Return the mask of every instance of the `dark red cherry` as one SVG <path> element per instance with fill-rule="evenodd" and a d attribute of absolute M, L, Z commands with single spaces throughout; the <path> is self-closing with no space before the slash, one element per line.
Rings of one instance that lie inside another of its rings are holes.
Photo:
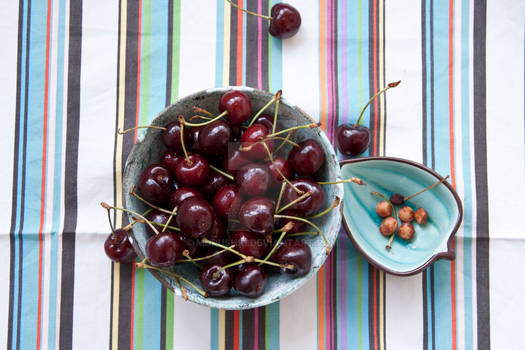
<path fill-rule="evenodd" d="M 238 126 L 231 126 L 232 136 L 232 142 L 239 142 L 241 138 L 243 131 L 242 127 Z"/>
<path fill-rule="evenodd" d="M 212 228 L 215 215 L 212 206 L 204 199 L 200 197 L 190 197 L 182 202 L 179 206 L 176 218 L 177 225 L 181 230 L 182 234 L 187 237 L 196 239 L 202 237 Z"/>
<path fill-rule="evenodd" d="M 167 221 L 169 218 L 170 214 L 154 209 L 152 211 L 148 213 L 145 217 L 148 221 L 152 222 L 152 224 L 159 232 L 162 230 L 163 226 Z M 156 234 L 148 224 L 145 224 L 146 230 L 149 236 L 155 235 Z M 171 223 L 172 223 L 176 222 L 175 221 L 173 217 Z"/>
<path fill-rule="evenodd" d="M 282 242 L 272 256 L 271 260 L 280 264 L 287 265 L 294 265 L 294 269 L 281 268 L 281 272 L 289 274 L 296 278 L 305 275 L 310 271 L 312 259 L 312 256 L 310 247 L 302 241 L 293 239 L 289 239 Z"/>
<path fill-rule="evenodd" d="M 230 149 L 228 156 L 224 158 L 223 164 L 223 168 L 228 173 L 232 174 L 246 164 L 247 164 L 251 161 L 244 156 L 244 152 L 240 151 L 238 147 Z"/>
<path fill-rule="evenodd" d="M 258 159 L 263 159 L 267 157 L 268 153 L 265 147 L 261 144 L 257 144 L 259 140 L 265 139 L 271 132 L 262 124 L 258 124 L 256 123 L 246 129 L 242 136 L 241 140 L 241 144 L 243 148 L 248 150 L 243 151 L 246 158 L 257 160 Z M 263 142 L 265 142 L 269 150 L 273 152 L 274 146 L 273 140 L 267 140 Z"/>
<path fill-rule="evenodd" d="M 200 130 L 198 138 L 199 146 L 200 151 L 205 154 L 210 156 L 214 156 L 223 155 L 227 153 L 229 144 L 231 140 L 232 132 L 229 124 L 221 120 L 219 120 L 207 125 L 206 125 Z"/>
<path fill-rule="evenodd" d="M 226 236 L 226 227 L 224 223 L 218 216 L 214 216 L 213 223 L 211 228 L 206 234 L 206 238 L 207 238 L 212 241 L 219 242 Z"/>
<path fill-rule="evenodd" d="M 293 227 L 288 232 L 288 234 L 298 233 L 301 232 L 305 232 L 307 228 L 307 224 L 303 221 L 291 219 L 280 219 L 279 222 L 279 227 L 283 227 L 289 223 L 291 222 L 293 223 Z M 286 210 L 281 214 L 283 215 L 297 217 L 301 218 L 304 216 L 302 212 L 295 210 Z"/>
<path fill-rule="evenodd" d="M 269 251 L 269 244 L 265 241 L 267 240 L 260 235 L 249 231 L 234 231 L 230 236 L 230 241 L 232 245 L 235 245 L 235 249 L 239 252 L 243 254 L 248 256 L 252 256 L 256 258 L 264 258 Z"/>
<path fill-rule="evenodd" d="M 184 243 L 184 249 L 185 249 L 189 251 L 189 255 L 194 258 L 198 256 L 200 249 L 200 245 L 198 240 L 195 240 L 181 235 L 179 236 L 180 240 Z"/>
<path fill-rule="evenodd" d="M 221 266 L 217 265 L 208 265 L 201 271 L 200 276 L 200 281 L 203 288 L 209 295 L 214 297 L 223 296 L 229 293 L 232 286 L 232 276 L 231 272 L 227 269 L 221 270 Z M 214 277 L 214 274 L 219 272 L 217 277 Z"/>
<path fill-rule="evenodd" d="M 180 240 L 179 236 L 170 231 L 165 231 L 148 239 L 146 246 L 146 256 L 153 266 L 165 267 L 173 265 L 177 259 L 182 258 L 182 253 L 185 248 L 184 243 Z"/>
<path fill-rule="evenodd" d="M 289 38 L 296 34 L 301 24 L 301 17 L 297 9 L 290 5 L 285 3 L 279 3 L 274 5 L 271 9 L 271 15 L 272 19 L 270 22 L 269 31 L 272 36 L 277 37 L 283 39 Z"/>
<path fill-rule="evenodd" d="M 225 185 L 216 193 L 213 201 L 213 205 L 217 214 L 223 217 L 232 217 L 236 216 L 239 211 L 241 204 L 241 197 L 239 193 L 239 189 L 234 185 Z"/>
<path fill-rule="evenodd" d="M 189 161 L 184 156 L 176 162 L 174 174 L 177 179 L 181 184 L 192 185 L 199 185 L 203 183 L 207 178 L 209 174 L 209 164 L 206 158 L 198 154 L 188 154 Z"/>
<path fill-rule="evenodd" d="M 300 211 L 306 216 L 311 216 L 320 210 L 324 204 L 325 196 L 324 190 L 322 188 L 317 182 L 309 178 L 301 178 L 296 180 L 292 181 L 293 185 L 304 193 L 311 192 L 311 195 L 291 206 L 289 209 L 294 209 Z M 301 196 L 290 186 L 286 186 L 283 196 L 285 200 L 285 204 L 292 202 Z"/>
<path fill-rule="evenodd" d="M 193 187 L 187 186 L 181 186 L 176 190 L 172 192 L 170 196 L 169 204 L 171 211 L 175 206 L 179 206 L 185 199 L 192 197 L 202 197 L 202 196 L 201 192 L 197 189 Z"/>
<path fill-rule="evenodd" d="M 364 126 L 360 126 L 356 127 L 353 125 L 342 124 L 336 128 L 336 143 L 338 148 L 340 152 L 348 156 L 355 156 L 364 153 L 368 148 L 370 141 L 370 132 L 368 128 Z"/>
<path fill-rule="evenodd" d="M 254 264 L 242 264 L 244 265 L 234 273 L 234 277 L 233 286 L 240 294 L 248 297 L 253 298 L 260 296 L 264 292 L 264 288 L 266 284 L 267 279 L 266 272 L 260 267 Z"/>
<path fill-rule="evenodd" d="M 128 235 L 126 231 L 122 229 L 116 229 L 113 233 L 109 235 L 105 241 L 104 245 L 104 249 L 107 256 L 112 260 L 116 262 L 123 263 L 130 263 L 135 260 L 136 254 L 130 241 Z"/>
<path fill-rule="evenodd" d="M 239 219 L 241 224 L 250 231 L 264 235 L 271 233 L 274 226 L 274 220 L 273 216 L 275 208 L 275 203 L 270 199 L 262 197 L 256 197 L 248 200 L 242 205 L 239 211 Z"/>
<path fill-rule="evenodd" d="M 325 159 L 322 147 L 320 146 L 318 142 L 312 139 L 307 140 L 299 143 L 299 147 L 293 147 L 289 154 L 288 159 L 290 166 L 298 175 L 305 176 L 312 176 L 316 171 L 320 169 L 323 164 Z"/>
<path fill-rule="evenodd" d="M 167 147 L 172 149 L 180 153 L 183 151 L 181 140 L 180 125 L 179 121 L 176 121 L 169 124 L 166 128 L 162 135 L 162 139 L 164 143 Z M 185 145 L 187 148 L 191 148 L 192 141 L 190 137 L 190 128 L 185 126 L 183 132 Z"/>
<path fill-rule="evenodd" d="M 141 175 L 138 182 L 138 188 L 141 194 L 146 200 L 155 204 L 163 204 L 169 197 L 173 187 L 173 178 L 170 172 L 165 168 L 157 164 L 155 164 L 146 168 Z"/>
<path fill-rule="evenodd" d="M 266 192 L 270 185 L 271 177 L 268 167 L 264 164 L 255 163 L 251 163 L 244 166 L 236 172 L 235 177 L 235 182 L 241 194 L 247 196 L 261 196 Z"/>
<path fill-rule="evenodd" d="M 190 149 L 194 152 L 198 153 L 201 151 L 200 148 L 199 142 L 198 140 L 200 132 L 204 126 L 197 126 L 195 127 L 191 127 L 189 132 L 190 134 L 190 138 L 191 142 L 189 142 L 189 149 Z"/>
<path fill-rule="evenodd" d="M 161 157 L 160 161 L 160 165 L 168 170 L 172 173 L 174 172 L 175 163 L 181 158 L 181 156 L 177 154 L 177 152 L 171 149 L 169 149 L 165 151 Z"/>
<path fill-rule="evenodd" d="M 219 108 L 220 112 L 228 111 L 228 115 L 226 117 L 231 125 L 240 125 L 246 121 L 251 115 L 252 111 L 251 102 L 248 96 L 244 92 L 236 90 L 232 90 L 225 93 L 221 98 L 219 104 Z"/>
<path fill-rule="evenodd" d="M 209 199 L 213 199 L 218 190 L 226 185 L 231 183 L 231 180 L 219 173 L 215 171 L 211 171 L 206 181 L 202 184 L 200 188 L 205 197 Z"/>
<path fill-rule="evenodd" d="M 274 117 L 273 115 L 266 114 L 262 114 L 256 119 L 255 123 L 260 124 L 262 124 L 267 127 L 268 131 L 271 132 L 272 132 Z M 276 132 L 280 131 L 281 129 L 277 123 L 276 128 Z"/>
<path fill-rule="evenodd" d="M 404 202 L 405 201 L 404 196 L 398 193 L 393 193 L 390 197 L 390 202 L 395 205 L 402 205 Z"/>
<path fill-rule="evenodd" d="M 288 162 L 284 158 L 280 157 L 274 157 L 273 162 L 270 162 L 268 166 L 270 171 L 271 177 L 270 187 L 280 187 L 283 180 L 282 176 L 278 173 L 277 169 L 288 179 L 290 179 L 292 175 L 292 171 Z"/>
<path fill-rule="evenodd" d="M 221 265 L 219 266 L 224 266 L 233 262 L 240 259 L 236 254 L 226 251 L 207 259 L 201 261 L 203 265 L 212 264 Z M 202 257 L 209 256 L 223 249 L 211 246 L 204 245 L 200 247 L 198 257 Z"/>

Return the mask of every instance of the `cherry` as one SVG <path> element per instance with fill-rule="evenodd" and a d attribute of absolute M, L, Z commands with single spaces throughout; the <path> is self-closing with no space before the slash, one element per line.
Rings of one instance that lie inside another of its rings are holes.
<path fill-rule="evenodd" d="M 285 3 L 279 3 L 274 5 L 271 9 L 271 13 L 272 21 L 270 22 L 269 31 L 272 36 L 277 37 L 283 39 L 289 38 L 296 34 L 301 24 L 301 17 L 297 9 L 290 5 Z"/>
<path fill-rule="evenodd" d="M 130 241 L 127 232 L 123 229 L 117 229 L 109 235 L 105 241 L 104 245 L 104 249 L 107 256 L 112 260 L 116 262 L 123 263 L 130 263 L 135 260 L 136 254 Z"/>
<path fill-rule="evenodd" d="M 154 227 L 158 228 L 162 228 L 164 224 L 168 221 L 170 214 L 154 209 L 145 216 L 145 217 L 148 221 L 152 222 Z M 146 225 L 146 232 L 147 232 L 149 236 L 155 235 L 156 234 L 149 225 Z"/>
<path fill-rule="evenodd" d="M 265 271 L 260 267 L 254 264 L 243 264 L 237 271 L 234 275 L 233 285 L 236 290 L 242 295 L 252 298 L 258 297 L 263 293 L 267 278 Z"/>
<path fill-rule="evenodd" d="M 213 221 L 213 223 L 211 229 L 206 233 L 206 237 L 211 241 L 220 242 L 220 241 L 226 234 L 226 227 L 224 223 L 218 216 L 214 216 Z"/>
<path fill-rule="evenodd" d="M 236 90 L 232 90 L 223 94 L 219 102 L 219 109 L 221 113 L 225 111 L 228 112 L 227 116 L 228 120 L 231 125 L 240 125 L 246 121 L 250 116 L 252 112 L 252 108 L 250 99 L 244 92 Z"/>
<path fill-rule="evenodd" d="M 279 220 L 279 225 L 280 227 L 284 227 L 286 225 L 291 222 L 293 223 L 293 227 L 288 231 L 288 234 L 290 234 L 302 232 L 306 231 L 307 223 L 303 221 L 293 219 L 285 218 Z M 282 215 L 297 217 L 304 217 L 303 213 L 297 210 L 291 210 L 289 209 L 282 212 Z"/>
<path fill-rule="evenodd" d="M 195 188 L 188 186 L 182 186 L 170 194 L 169 205 L 171 210 L 175 207 L 180 205 L 185 199 L 192 197 L 202 197 L 202 195 L 200 191 Z M 162 213 L 165 214 L 167 218 L 169 215 Z"/>
<path fill-rule="evenodd" d="M 182 150 L 181 135 L 180 129 L 181 130 L 179 122 L 177 121 L 171 123 L 167 126 L 165 131 L 163 132 L 162 137 L 164 143 L 167 147 L 179 152 L 183 151 Z M 185 143 L 189 148 L 191 145 L 190 132 L 189 128 L 184 128 L 183 134 Z"/>
<path fill-rule="evenodd" d="M 205 197 L 209 199 L 213 199 L 215 195 L 220 189 L 226 185 L 231 183 L 230 179 L 223 175 L 215 171 L 211 171 L 206 181 L 202 185 L 201 190 Z"/>
<path fill-rule="evenodd" d="M 242 194 L 248 196 L 258 196 L 262 195 L 266 192 L 270 185 L 271 177 L 268 167 L 263 164 L 251 163 L 244 166 L 236 172 L 235 177 L 235 181 L 237 186 Z"/>
<path fill-rule="evenodd" d="M 274 116 L 267 114 L 261 114 L 255 121 L 255 123 L 259 124 L 263 124 L 268 130 L 270 132 L 272 132 L 274 119 Z M 281 129 L 277 123 L 276 128 L 276 132 L 280 131 Z"/>
<path fill-rule="evenodd" d="M 203 288 L 211 296 L 217 297 L 222 296 L 228 294 L 232 286 L 232 276 L 231 272 L 227 269 L 221 270 L 221 265 L 208 265 L 201 271 L 200 276 L 200 281 Z M 217 277 L 213 276 L 218 273 Z"/>
<path fill-rule="evenodd" d="M 312 176 L 323 165 L 325 158 L 322 148 L 317 141 L 310 139 L 300 143 L 298 147 L 293 147 L 288 156 L 288 161 L 291 167 L 298 175 L 307 176 Z"/>
<path fill-rule="evenodd" d="M 181 235 L 179 236 L 180 240 L 184 243 L 184 246 L 185 250 L 188 250 L 190 257 L 194 257 L 198 255 L 200 246 L 197 240 L 195 240 Z"/>
<path fill-rule="evenodd" d="M 235 245 L 235 249 L 239 252 L 243 254 L 248 256 L 252 256 L 256 258 L 263 258 L 267 254 L 269 250 L 269 246 L 265 239 L 258 234 L 248 231 L 243 230 L 234 232 L 230 236 L 231 244 Z"/>
<path fill-rule="evenodd" d="M 226 185 L 219 190 L 215 195 L 213 202 L 213 205 L 218 215 L 225 217 L 232 217 L 236 216 L 239 211 L 241 204 L 241 197 L 239 193 L 239 189 L 234 185 Z"/>
<path fill-rule="evenodd" d="M 190 238 L 201 238 L 213 227 L 214 213 L 212 206 L 204 199 L 200 197 L 191 197 L 184 200 L 179 206 L 176 218 L 177 224 L 180 228 L 183 235 Z"/>
<path fill-rule="evenodd" d="M 174 171 L 175 164 L 181 157 L 181 156 L 171 149 L 167 149 L 162 155 L 160 161 L 160 165 L 171 172 L 172 174 Z"/>
<path fill-rule="evenodd" d="M 151 264 L 160 267 L 164 267 L 173 265 L 177 259 L 182 258 L 182 253 L 185 248 L 184 244 L 177 235 L 170 231 L 166 231 L 152 237 L 147 241 L 146 248 L 146 255 Z"/>
<path fill-rule="evenodd" d="M 236 147 L 229 151 L 228 156 L 224 158 L 223 165 L 223 167 L 227 173 L 233 173 L 238 170 L 244 165 L 249 163 L 249 160 L 245 157 L 244 152 L 243 152 Z"/>
<path fill-rule="evenodd" d="M 300 211 L 306 216 L 311 216 L 320 210 L 324 203 L 325 197 L 324 191 L 318 183 L 309 178 L 302 178 L 292 181 L 292 183 L 296 188 L 304 192 L 302 193 L 310 192 L 311 195 L 292 205 L 289 209 L 294 209 Z M 287 186 L 284 192 L 283 198 L 286 200 L 285 203 L 289 203 L 299 198 L 302 194 L 297 193 L 291 186 Z"/>
<path fill-rule="evenodd" d="M 230 141 L 235 142 L 239 142 L 241 138 L 243 131 L 243 129 L 239 126 L 231 126 L 232 140 Z"/>
<path fill-rule="evenodd" d="M 168 199 L 173 186 L 173 178 L 169 171 L 163 167 L 157 164 L 153 164 L 145 169 L 140 176 L 138 183 L 138 187 L 143 197 L 148 201 L 155 204 L 162 204 Z"/>
<path fill-rule="evenodd" d="M 310 247 L 302 241 L 293 239 L 289 239 L 282 242 L 280 246 L 274 253 L 271 258 L 271 260 L 283 265 L 294 265 L 294 269 L 281 268 L 281 272 L 289 274 L 295 277 L 299 277 L 309 273 L 311 266 L 312 256 Z"/>
<path fill-rule="evenodd" d="M 219 120 L 204 126 L 200 131 L 198 137 L 199 148 L 204 154 L 212 156 L 216 156 L 226 154 L 228 150 L 228 145 L 231 140 L 232 132 L 230 126 L 225 121 Z"/>
<path fill-rule="evenodd" d="M 285 178 L 289 179 L 292 175 L 292 171 L 288 161 L 281 157 L 274 157 L 272 162 L 268 165 L 271 175 L 271 179 L 270 186 L 275 188 L 281 186 L 281 182 L 283 181 L 283 177 L 279 174 L 278 170 L 283 174 Z"/>
<path fill-rule="evenodd" d="M 267 198 L 261 197 L 256 197 L 248 200 L 242 205 L 239 211 L 239 215 L 240 223 L 249 230 L 253 232 L 265 235 L 272 232 L 274 225 L 274 221 L 273 214 L 275 209 L 275 205 L 273 201 Z"/>
<path fill-rule="evenodd" d="M 214 256 L 201 261 L 205 264 L 215 264 L 220 266 L 224 266 L 233 262 L 237 259 L 237 255 L 227 251 L 226 251 Z M 222 250 L 222 249 L 215 247 L 204 245 L 200 251 L 198 256 L 203 257 L 211 255 L 217 252 Z"/>
<path fill-rule="evenodd" d="M 209 174 L 209 164 L 206 158 L 198 154 L 189 154 L 187 159 L 183 157 L 178 160 L 175 166 L 174 172 L 177 179 L 180 183 L 188 185 L 199 185 L 203 183 L 207 178 Z"/>
<path fill-rule="evenodd" d="M 191 127 L 189 132 L 190 134 L 190 139 L 189 146 L 190 144 L 190 149 L 195 152 L 199 152 L 201 151 L 200 146 L 198 141 L 200 132 L 204 126 L 194 126 L 196 127 Z"/>
<path fill-rule="evenodd" d="M 241 141 L 242 148 L 246 150 L 243 151 L 245 157 L 256 160 L 259 159 L 263 159 L 268 156 L 268 152 L 263 144 L 258 144 L 259 141 L 265 139 L 269 135 L 271 131 L 269 131 L 265 125 L 256 123 L 246 129 L 242 136 Z M 274 146 L 273 140 L 267 140 L 263 142 L 265 142 L 270 152 L 273 150 Z"/>

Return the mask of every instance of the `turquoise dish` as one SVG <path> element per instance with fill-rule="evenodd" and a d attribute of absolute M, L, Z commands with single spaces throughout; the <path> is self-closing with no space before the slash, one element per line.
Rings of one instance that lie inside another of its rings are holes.
<path fill-rule="evenodd" d="M 378 268 L 395 275 L 411 275 L 420 272 L 437 260 L 443 258 L 452 260 L 456 257 L 452 245 L 452 240 L 462 221 L 463 214 L 461 202 L 456 192 L 447 181 L 411 199 L 404 204 L 416 209 L 422 206 L 428 213 L 428 222 L 420 226 L 414 220 L 415 236 L 409 243 L 398 237 L 395 237 L 390 250 L 385 249 L 388 239 L 379 232 L 379 225 L 383 219 L 376 214 L 375 207 L 382 199 L 370 193 L 376 191 L 388 197 L 393 193 L 399 193 L 405 196 L 411 195 L 442 179 L 440 175 L 420 164 L 405 159 L 386 157 L 371 157 L 346 160 L 340 163 L 343 178 L 357 177 L 365 182 L 367 186 L 357 186 L 351 183 L 344 185 L 343 223 L 350 238 L 357 248 L 369 262 Z M 396 206 L 397 210 L 402 206 Z"/>

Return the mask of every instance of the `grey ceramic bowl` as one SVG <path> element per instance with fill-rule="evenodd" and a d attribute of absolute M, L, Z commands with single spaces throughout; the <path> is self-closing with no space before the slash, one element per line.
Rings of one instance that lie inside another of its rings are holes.
<path fill-rule="evenodd" d="M 309 273 L 302 277 L 293 279 L 288 276 L 275 273 L 269 273 L 265 291 L 260 297 L 252 299 L 237 294 L 232 290 L 233 295 L 219 298 L 208 297 L 204 298 L 190 287 L 187 288 L 188 298 L 193 302 L 215 308 L 237 310 L 263 306 L 274 302 L 290 294 L 301 286 L 314 275 L 326 260 L 325 244 L 321 236 L 312 236 L 303 239 L 310 247 L 312 251 L 312 267 Z M 138 212 L 143 212 L 148 209 L 145 205 L 129 194 L 130 189 L 136 184 L 141 173 L 148 165 L 158 163 L 160 156 L 165 149 L 160 137 L 162 131 L 155 129 L 149 129 L 141 133 L 127 160 L 124 176 L 125 205 L 128 209 Z M 224 87 L 205 90 L 181 99 L 161 112 L 153 121 L 151 125 L 164 126 L 173 121 L 177 120 L 177 115 L 182 114 L 187 118 L 193 115 L 192 106 L 199 106 L 217 114 L 220 96 L 233 87 Z M 340 178 L 340 168 L 334 150 L 324 132 L 317 128 L 316 129 L 300 129 L 293 138 L 297 142 L 312 138 L 318 141 L 324 150 L 326 162 L 316 175 L 319 181 L 334 181 Z M 280 103 L 279 116 L 279 123 L 285 128 L 314 122 L 304 112 L 283 98 Z M 341 212 L 339 207 L 321 218 L 314 220 L 319 227 L 323 230 L 332 249 L 341 226 Z M 250 97 L 253 111 L 257 111 L 273 97 L 270 93 L 246 87 L 235 87 L 235 89 L 242 90 Z M 133 244 L 140 258 L 144 257 L 145 247 L 148 237 L 143 224 L 138 224 L 133 227 L 132 236 Z M 193 282 L 199 285 L 199 271 L 190 264 L 175 265 L 174 271 L 184 276 Z M 342 199 L 344 188 L 340 185 L 323 185 L 326 193 L 325 207 L 329 206 L 337 196 Z M 154 276 L 177 295 L 182 295 L 177 282 L 167 274 L 151 271 Z M 273 114 L 273 106 L 266 111 Z"/>

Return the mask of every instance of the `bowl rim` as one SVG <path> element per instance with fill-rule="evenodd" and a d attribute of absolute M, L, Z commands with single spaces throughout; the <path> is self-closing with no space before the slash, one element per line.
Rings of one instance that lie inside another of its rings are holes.
<path fill-rule="evenodd" d="M 442 182 L 452 194 L 456 202 L 458 209 L 458 214 L 456 222 L 448 237 L 447 244 L 447 251 L 439 252 L 433 255 L 425 262 L 418 267 L 408 271 L 398 271 L 378 262 L 369 255 L 365 251 L 357 242 L 347 223 L 344 210 L 342 216 L 342 222 L 347 235 L 358 250 L 373 266 L 390 274 L 400 276 L 411 276 L 423 271 L 436 261 L 442 259 L 455 260 L 456 254 L 453 245 L 453 240 L 463 220 L 463 206 L 460 198 L 455 189 L 446 181 Z M 363 162 L 374 160 L 390 161 L 407 164 L 418 168 L 427 172 L 439 180 L 444 180 L 442 176 L 433 170 L 421 164 L 411 160 L 396 157 L 382 156 L 377 157 L 366 157 L 341 160 L 339 163 L 341 168 L 348 164 Z"/>
<path fill-rule="evenodd" d="M 312 266 L 311 270 L 307 275 L 299 277 L 296 285 L 285 293 L 267 300 L 260 300 L 256 302 L 252 302 L 248 301 L 236 307 L 228 305 L 220 307 L 212 303 L 203 303 L 189 297 L 188 300 L 196 304 L 206 307 L 227 310 L 246 310 L 269 305 L 281 300 L 290 295 L 305 285 L 310 279 L 314 277 L 320 268 L 325 264 L 330 254 L 324 254 L 323 262 L 317 267 Z M 262 93 L 271 97 L 274 95 L 268 91 L 246 86 L 223 86 L 204 89 L 181 97 L 174 102 L 163 109 L 151 120 L 150 125 L 156 125 L 157 120 L 170 110 L 173 106 L 183 100 L 190 99 L 197 96 L 208 95 L 217 92 L 224 92 L 232 90 L 238 90 L 249 93 L 254 92 Z M 126 160 L 122 177 L 123 193 L 123 204 L 126 209 L 128 206 L 128 196 L 125 190 L 125 180 L 129 175 L 133 157 L 139 146 L 142 142 L 145 136 L 137 138 L 136 142 L 134 143 Z M 182 296 L 181 289 L 176 289 L 163 277 L 161 272 L 151 269 L 147 270 L 164 286 L 173 292 L 176 296 Z M 302 109 L 281 96 L 281 103 L 295 110 L 311 123 L 319 123 L 315 121 Z M 338 209 L 333 209 L 339 211 L 340 218 L 335 237 L 330 243 L 330 252 L 334 248 L 343 222 L 343 200 L 340 200 Z M 135 237 L 134 231 L 130 230 L 132 238 L 132 244 L 139 259 L 144 259 L 145 257 Z M 330 155 L 334 155 L 334 161 L 338 162 L 335 148 L 324 130 L 318 128 L 320 135 L 325 138 L 332 151 Z M 336 191 L 342 198 L 344 194 L 344 189 L 342 184 L 334 184 L 339 190 Z M 340 167 L 334 167 L 337 179 L 341 178 Z M 128 213 L 128 218 L 131 219 L 133 215 Z"/>

